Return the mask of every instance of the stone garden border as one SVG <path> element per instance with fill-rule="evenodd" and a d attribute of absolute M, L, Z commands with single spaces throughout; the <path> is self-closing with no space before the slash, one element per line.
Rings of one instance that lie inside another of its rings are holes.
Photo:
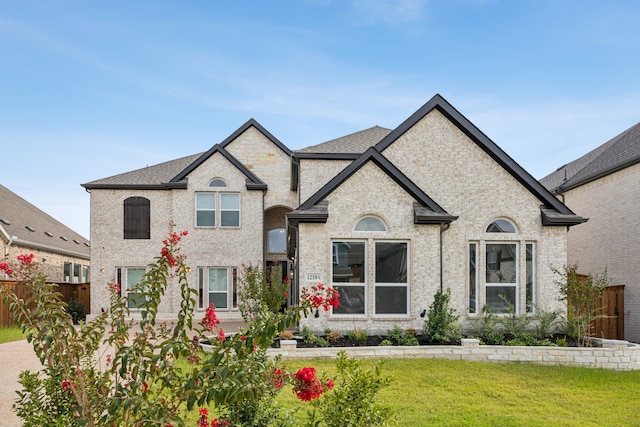
<path fill-rule="evenodd" d="M 344 350 L 349 356 L 361 359 L 400 358 L 425 358 L 503 363 L 508 362 L 515 362 L 597 368 L 625 371 L 630 370 L 640 370 L 640 345 L 621 340 L 596 339 L 602 347 L 566 347 L 544 346 L 507 346 L 481 345 L 478 339 L 463 339 L 461 345 L 421 346 L 394 346 L 356 347 L 296 348 L 296 340 L 281 341 L 281 348 L 268 349 L 267 353 L 272 356 L 281 355 L 283 359 L 325 359 L 336 358 L 339 351 Z"/>

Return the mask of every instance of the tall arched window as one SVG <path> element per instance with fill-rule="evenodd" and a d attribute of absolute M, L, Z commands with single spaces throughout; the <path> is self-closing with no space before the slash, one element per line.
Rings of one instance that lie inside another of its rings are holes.
<path fill-rule="evenodd" d="M 535 243 L 524 239 L 519 233 L 515 224 L 507 219 L 499 218 L 492 221 L 486 229 L 486 235 L 481 240 L 469 243 L 469 313 L 479 313 L 482 306 L 486 306 L 491 311 L 495 313 L 507 313 L 512 309 L 519 313 L 533 313 L 535 304 L 536 261 L 535 248 Z"/>
<path fill-rule="evenodd" d="M 124 239 L 150 239 L 150 200 L 143 197 L 130 197 L 124 200 Z"/>

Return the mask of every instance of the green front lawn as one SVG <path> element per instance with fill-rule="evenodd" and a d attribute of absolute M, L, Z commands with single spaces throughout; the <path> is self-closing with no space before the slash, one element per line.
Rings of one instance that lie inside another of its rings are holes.
<path fill-rule="evenodd" d="M 640 372 L 621 372 L 583 368 L 554 367 L 525 364 L 496 364 L 472 362 L 422 359 L 386 359 L 382 372 L 392 378 L 391 385 L 380 392 L 379 401 L 394 408 L 401 426 L 619 426 L 640 425 L 640 416 L 637 410 L 640 405 Z M 304 366 L 315 366 L 319 371 L 324 370 L 330 374 L 334 371 L 335 362 L 327 360 L 311 361 L 286 361 L 287 368 L 293 371 Z M 288 405 L 302 405 L 291 393 L 285 391 L 279 396 Z"/>
<path fill-rule="evenodd" d="M 25 339 L 25 337 L 17 326 L 13 326 L 11 327 L 0 327 L 0 343 L 4 343 L 7 342 L 20 340 Z"/>

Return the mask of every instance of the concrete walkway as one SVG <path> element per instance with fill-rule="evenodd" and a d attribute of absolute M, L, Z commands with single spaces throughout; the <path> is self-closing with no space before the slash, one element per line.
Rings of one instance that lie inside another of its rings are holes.
<path fill-rule="evenodd" d="M 0 425 L 7 427 L 18 427 L 22 426 L 22 420 L 12 411 L 12 406 L 17 398 L 16 391 L 21 387 L 18 381 L 20 371 L 27 370 L 37 372 L 43 368 L 33 350 L 32 344 L 24 340 L 18 341 L 0 344 Z"/>

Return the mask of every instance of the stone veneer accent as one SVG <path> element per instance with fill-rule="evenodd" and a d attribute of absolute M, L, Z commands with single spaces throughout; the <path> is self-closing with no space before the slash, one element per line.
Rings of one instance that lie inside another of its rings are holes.
<path fill-rule="evenodd" d="M 556 347 L 516 346 L 501 346 L 479 345 L 478 339 L 463 339 L 461 345 L 425 346 L 391 346 L 332 348 L 295 348 L 295 340 L 279 349 L 268 349 L 267 353 L 271 356 L 281 355 L 283 359 L 336 359 L 338 351 L 343 350 L 350 356 L 360 359 L 401 358 L 420 358 L 502 363 L 515 362 L 545 365 L 559 365 L 607 369 L 623 371 L 640 370 L 640 345 L 618 340 L 602 340 L 602 347 L 596 348 Z"/>

